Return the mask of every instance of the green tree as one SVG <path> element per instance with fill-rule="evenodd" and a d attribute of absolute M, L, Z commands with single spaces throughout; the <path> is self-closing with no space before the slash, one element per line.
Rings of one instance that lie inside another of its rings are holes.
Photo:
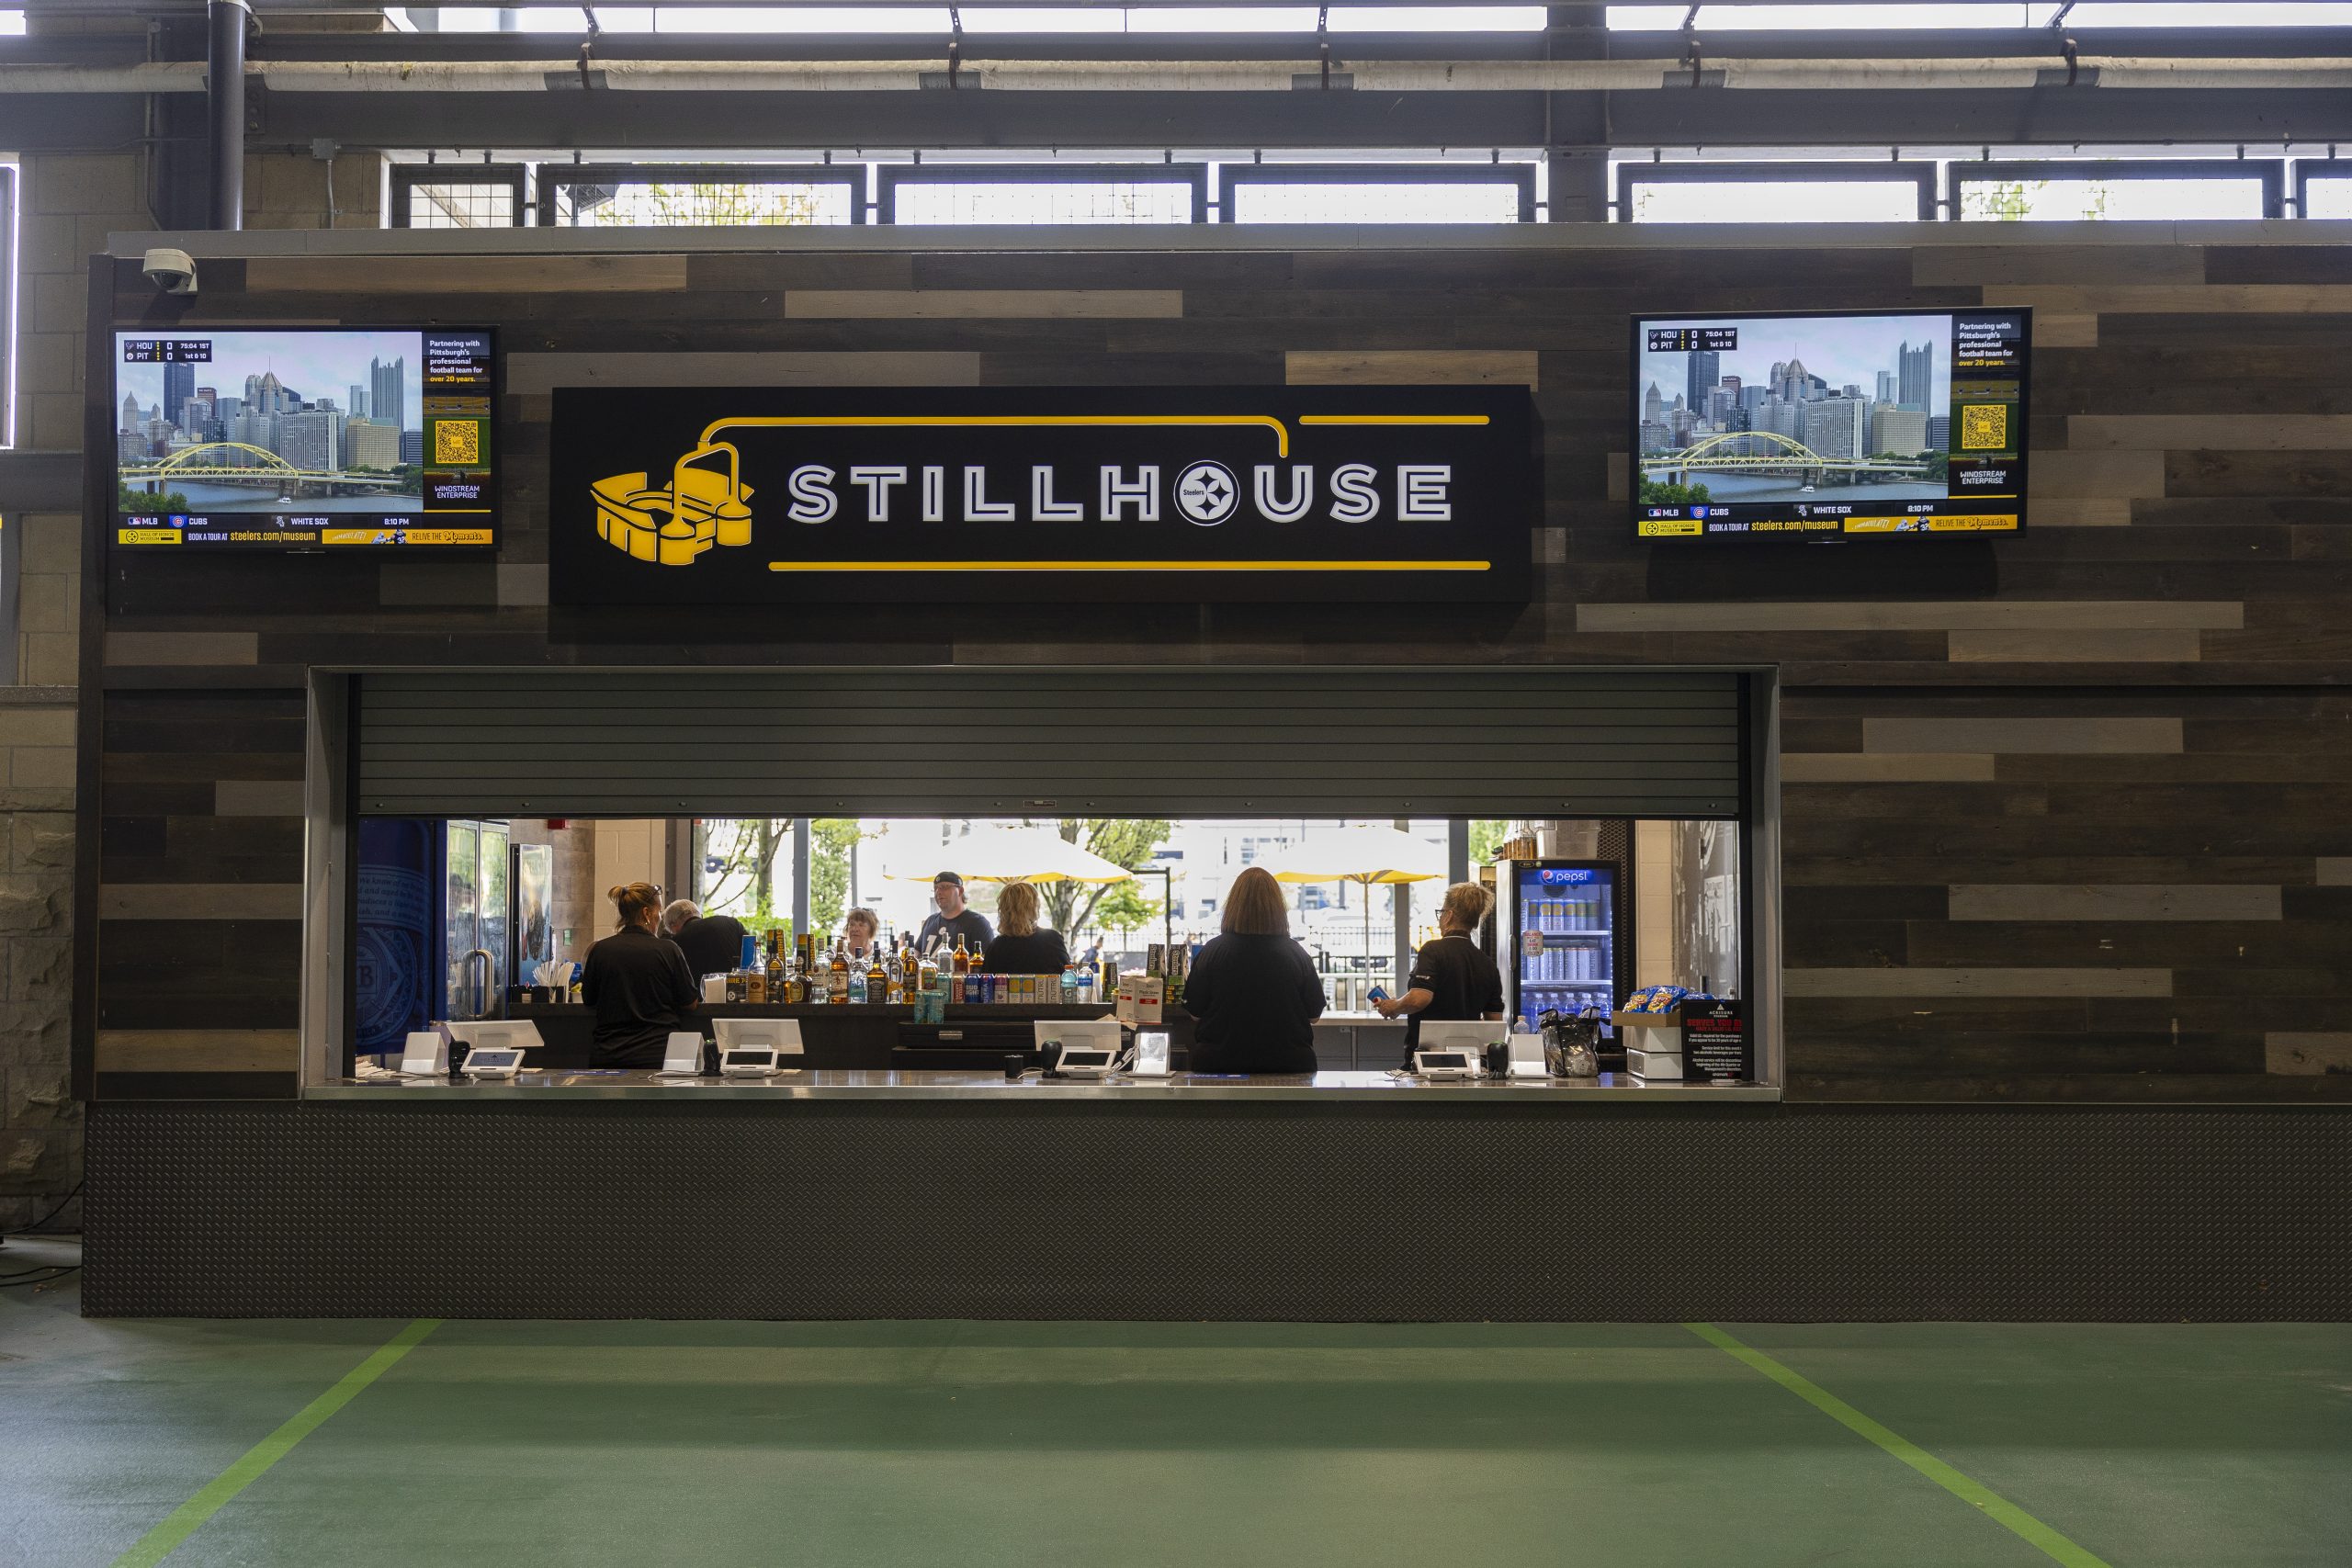
<path fill-rule="evenodd" d="M 714 860 L 719 863 L 716 871 L 703 870 L 698 880 L 700 902 L 714 912 L 723 910 L 746 919 L 766 919 L 775 915 L 775 864 L 780 851 L 791 839 L 788 819 L 705 819 L 696 826 L 695 857 L 697 867 L 706 867 Z"/>
<path fill-rule="evenodd" d="M 628 213 L 621 221 L 672 226 L 806 226 L 822 221 L 814 187 L 743 183 L 698 183 L 695 184 L 655 184 L 622 190 L 613 206 Z"/>
<path fill-rule="evenodd" d="M 1474 867 L 1492 862 L 1497 848 L 1507 840 L 1509 825 L 1507 819 L 1472 819 L 1469 830 L 1469 863 Z"/>
<path fill-rule="evenodd" d="M 174 513 L 187 513 L 191 509 L 185 493 L 175 491 L 150 492 L 129 484 L 119 484 L 118 510 L 119 515 L 158 515 Z"/>
<path fill-rule="evenodd" d="M 1169 838 L 1171 823 L 1158 819 L 1059 819 L 1055 828 L 1061 838 L 1130 870 L 1144 863 Z M 1130 886 L 1134 884 L 1087 884 L 1065 881 L 1038 885 L 1050 926 L 1067 934 L 1075 934 L 1093 919 L 1108 887 Z"/>
<path fill-rule="evenodd" d="M 1160 919 L 1164 906 L 1161 901 L 1144 897 L 1138 882 L 1131 881 L 1110 885 L 1100 893 L 1092 907 L 1092 919 L 1103 927 L 1124 935 Z"/>
<path fill-rule="evenodd" d="M 813 820 L 810 862 L 810 915 L 812 931 L 822 933 L 834 930 L 848 908 L 851 851 L 863 836 L 859 820 L 820 818 Z"/>
<path fill-rule="evenodd" d="M 1643 505 L 1679 505 L 1707 503 L 1711 499 L 1709 489 L 1704 483 L 1676 483 L 1654 479 L 1645 477 L 1639 482 L 1639 503 Z"/>

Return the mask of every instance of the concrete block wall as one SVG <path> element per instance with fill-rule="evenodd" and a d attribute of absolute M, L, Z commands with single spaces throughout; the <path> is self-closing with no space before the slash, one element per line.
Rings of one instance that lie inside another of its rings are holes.
<path fill-rule="evenodd" d="M 0 1225 L 20 1226 L 50 1210 L 79 1179 L 82 1148 L 82 1111 L 71 1095 L 69 1032 L 72 949 L 75 705 L 70 690 L 48 694 L 0 693 L 0 810 L 6 814 L 6 869 L 0 869 Z"/>
<path fill-rule="evenodd" d="M 71 941 L 83 519 L 74 510 L 21 511 L 0 495 L 5 526 L 18 532 L 17 686 L 0 691 L 0 818 L 5 818 L 6 860 L 0 875 L 0 1225 L 19 1226 L 49 1213 L 81 1179 L 81 1111 L 70 1093 Z M 82 446 L 89 256 L 105 249 L 108 233 L 150 226 L 141 153 L 28 154 L 21 164 L 17 446 L 27 452 L 78 452 Z"/>
<path fill-rule="evenodd" d="M 0 493 L 0 519 L 19 536 L 17 687 L 0 687 L 0 822 L 7 856 L 0 874 L 0 1226 L 17 1226 L 47 1212 L 80 1179 L 80 1114 L 64 1088 L 68 1080 L 74 740 L 81 626 L 82 520 L 77 510 L 26 511 Z M 30 453 L 77 453 L 82 449 L 89 257 L 106 250 L 109 234 L 153 230 L 144 153 L 29 154 L 21 161 L 17 448 Z M 245 220 L 250 228 L 322 228 L 330 215 L 329 164 L 306 154 L 271 152 L 248 157 Z M 374 154 L 341 154 L 333 161 L 332 203 L 337 226 L 374 228 L 381 222 L 382 160 Z"/>

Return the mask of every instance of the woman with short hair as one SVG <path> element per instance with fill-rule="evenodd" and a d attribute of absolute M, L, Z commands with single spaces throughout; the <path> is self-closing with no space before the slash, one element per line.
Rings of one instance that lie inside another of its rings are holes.
<path fill-rule="evenodd" d="M 1057 931 L 1038 924 L 1043 901 L 1034 885 L 1017 881 L 1005 884 L 997 899 L 997 934 L 987 949 L 981 968 L 987 973 L 1058 976 L 1070 963 L 1065 941 Z"/>
<path fill-rule="evenodd" d="M 871 960 L 876 954 L 879 928 L 879 919 L 873 909 L 863 907 L 854 907 L 848 910 L 843 919 L 843 937 L 848 957 L 863 964 Z"/>
<path fill-rule="evenodd" d="M 1183 1005 L 1196 1021 L 1189 1069 L 1204 1074 L 1313 1074 L 1317 1066 L 1313 1046 L 1313 1021 L 1323 1014 L 1324 987 L 1308 954 L 1289 934 L 1284 890 L 1263 867 L 1243 869 L 1232 885 L 1222 909 L 1221 933 L 1202 946 L 1186 976 Z"/>
<path fill-rule="evenodd" d="M 1421 1021 L 1500 1020 L 1504 1004 L 1500 975 L 1494 961 L 1476 945 L 1472 934 L 1481 927 L 1493 905 L 1493 893 L 1482 884 L 1465 881 L 1448 887 L 1440 910 L 1440 937 L 1419 949 L 1405 995 L 1375 1001 L 1374 1005 L 1384 1017 L 1408 1016 L 1404 1045 L 1405 1066 L 1412 1066 Z"/>

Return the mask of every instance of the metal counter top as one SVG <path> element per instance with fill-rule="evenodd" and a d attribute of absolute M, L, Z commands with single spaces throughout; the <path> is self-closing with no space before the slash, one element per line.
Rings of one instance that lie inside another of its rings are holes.
<path fill-rule="evenodd" d="M 670 1078 L 652 1072 L 526 1072 L 513 1079 L 330 1080 L 305 1089 L 306 1100 L 417 1103 L 547 1099 L 793 1101 L 820 1100 L 1087 1100 L 1382 1101 L 1437 1099 L 1563 1105 L 1656 1100 L 1778 1101 L 1780 1089 L 1748 1084 L 1636 1084 L 1624 1074 L 1603 1074 L 1593 1079 L 1517 1078 L 1497 1081 L 1424 1082 L 1377 1072 L 1329 1072 L 1306 1076 L 1226 1077 L 1177 1074 L 1165 1078 L 1044 1079 L 1033 1074 L 1014 1082 L 997 1073 L 945 1071 L 910 1072 L 797 1069 L 767 1078 Z"/>

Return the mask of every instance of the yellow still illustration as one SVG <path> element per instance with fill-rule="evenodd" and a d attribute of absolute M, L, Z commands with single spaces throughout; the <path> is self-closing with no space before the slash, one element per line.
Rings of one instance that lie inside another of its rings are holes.
<path fill-rule="evenodd" d="M 676 462 L 668 489 L 651 489 L 644 470 L 598 480 L 592 486 L 599 537 L 636 558 L 664 566 L 687 566 L 715 544 L 737 547 L 750 543 L 752 536 L 751 489 L 741 482 L 739 451 L 730 445 L 706 441 Z M 724 471 L 705 465 L 713 457 L 724 457 Z"/>

